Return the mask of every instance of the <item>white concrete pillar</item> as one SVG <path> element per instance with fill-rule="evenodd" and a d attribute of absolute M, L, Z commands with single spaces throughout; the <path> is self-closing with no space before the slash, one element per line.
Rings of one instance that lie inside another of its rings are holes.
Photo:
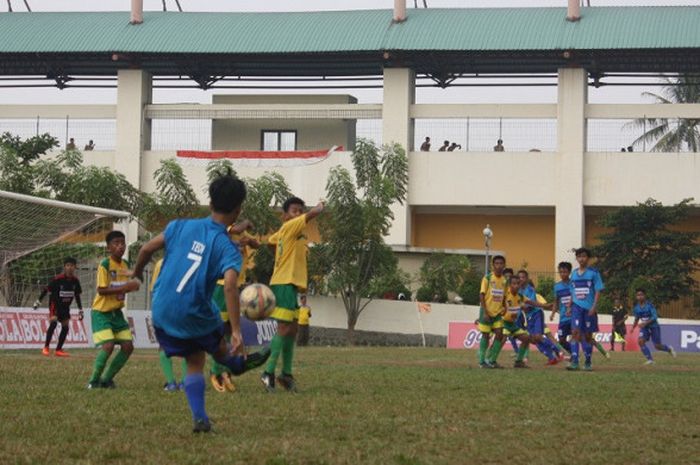
<path fill-rule="evenodd" d="M 413 149 L 414 129 L 413 121 L 410 116 L 410 107 L 415 101 L 415 72 L 407 68 L 388 68 L 384 70 L 383 83 L 383 110 L 382 114 L 383 144 L 398 143 L 406 150 L 407 154 Z M 389 245 L 410 245 L 410 234 L 411 226 L 410 209 L 406 201 L 403 205 L 395 204 L 392 210 L 395 217 L 389 235 L 386 240 Z"/>
<path fill-rule="evenodd" d="M 587 72 L 583 69 L 560 69 L 558 79 L 558 149 L 556 165 L 555 240 L 555 261 L 572 261 L 571 249 L 581 247 L 585 239 L 584 188 L 584 155 L 586 147 L 586 130 L 585 107 L 587 100 Z"/>
<path fill-rule="evenodd" d="M 151 128 L 150 121 L 145 119 L 145 105 L 152 103 L 152 78 L 151 74 L 142 70 L 118 70 L 118 79 L 116 129 L 116 150 L 114 168 L 117 172 L 122 173 L 134 187 L 141 189 L 143 183 L 141 178 L 142 172 L 142 157 L 144 150 L 150 149 L 151 137 Z M 138 223 L 132 222 L 128 228 L 128 242 L 137 241 L 138 235 Z"/>

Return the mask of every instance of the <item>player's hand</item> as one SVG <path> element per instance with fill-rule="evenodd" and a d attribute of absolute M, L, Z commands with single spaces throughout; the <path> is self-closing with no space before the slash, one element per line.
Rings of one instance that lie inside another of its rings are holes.
<path fill-rule="evenodd" d="M 594 307 L 590 309 L 588 313 L 588 316 L 594 316 L 597 312 L 595 307 Z"/>
<path fill-rule="evenodd" d="M 317 209 L 321 212 L 324 210 L 325 206 L 325 200 L 321 199 L 317 205 L 316 208 Z"/>
<path fill-rule="evenodd" d="M 81 321 L 84 319 L 84 313 L 82 309 L 80 310 L 79 311 L 78 316 L 78 320 Z"/>
<path fill-rule="evenodd" d="M 231 353 L 239 355 L 247 356 L 246 349 L 240 331 L 233 331 L 231 337 Z"/>
<path fill-rule="evenodd" d="M 33 304 L 33 309 L 35 310 L 39 307 L 40 303 L 39 299 L 38 301 L 37 299 Z"/>
<path fill-rule="evenodd" d="M 122 287 L 125 292 L 131 292 L 138 291 L 140 287 L 140 281 L 136 279 L 133 279 L 129 281 Z"/>

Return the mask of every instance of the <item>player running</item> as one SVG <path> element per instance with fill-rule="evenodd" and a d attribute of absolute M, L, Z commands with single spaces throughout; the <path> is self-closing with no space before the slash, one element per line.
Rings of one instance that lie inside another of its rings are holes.
<path fill-rule="evenodd" d="M 673 347 L 666 345 L 662 343 L 657 311 L 653 305 L 647 300 L 646 291 L 642 288 L 638 288 L 635 295 L 637 302 L 633 310 L 635 319 L 631 331 L 633 333 L 638 325 L 640 329 L 638 342 L 641 350 L 647 360 L 644 364 L 651 365 L 655 364 L 650 349 L 646 346 L 646 342 L 651 339 L 656 349 L 670 353 L 672 357 L 676 358 L 676 353 Z"/>

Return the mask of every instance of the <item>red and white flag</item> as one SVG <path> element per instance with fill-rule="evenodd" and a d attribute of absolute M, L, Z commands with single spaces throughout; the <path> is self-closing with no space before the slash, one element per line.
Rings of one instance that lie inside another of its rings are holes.
<path fill-rule="evenodd" d="M 290 167 L 314 164 L 322 161 L 327 158 L 334 152 L 343 150 L 343 146 L 334 146 L 328 150 L 306 151 L 195 151 L 181 150 L 177 151 L 177 159 L 179 163 L 186 165 L 198 165 L 207 164 L 212 161 L 222 159 L 227 159 L 231 161 L 235 167 L 262 167 L 266 168 L 281 167 Z"/>

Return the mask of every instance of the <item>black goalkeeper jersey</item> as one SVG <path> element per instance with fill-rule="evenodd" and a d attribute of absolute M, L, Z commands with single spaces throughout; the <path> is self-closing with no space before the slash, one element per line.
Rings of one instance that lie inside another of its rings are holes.
<path fill-rule="evenodd" d="M 48 293 L 50 294 L 49 306 L 52 312 L 63 313 L 69 311 L 71 303 L 75 297 L 79 298 L 82 291 L 79 279 L 75 276 L 69 277 L 64 274 L 59 274 L 51 280 L 40 296 L 39 300 L 42 300 L 44 296 Z"/>

